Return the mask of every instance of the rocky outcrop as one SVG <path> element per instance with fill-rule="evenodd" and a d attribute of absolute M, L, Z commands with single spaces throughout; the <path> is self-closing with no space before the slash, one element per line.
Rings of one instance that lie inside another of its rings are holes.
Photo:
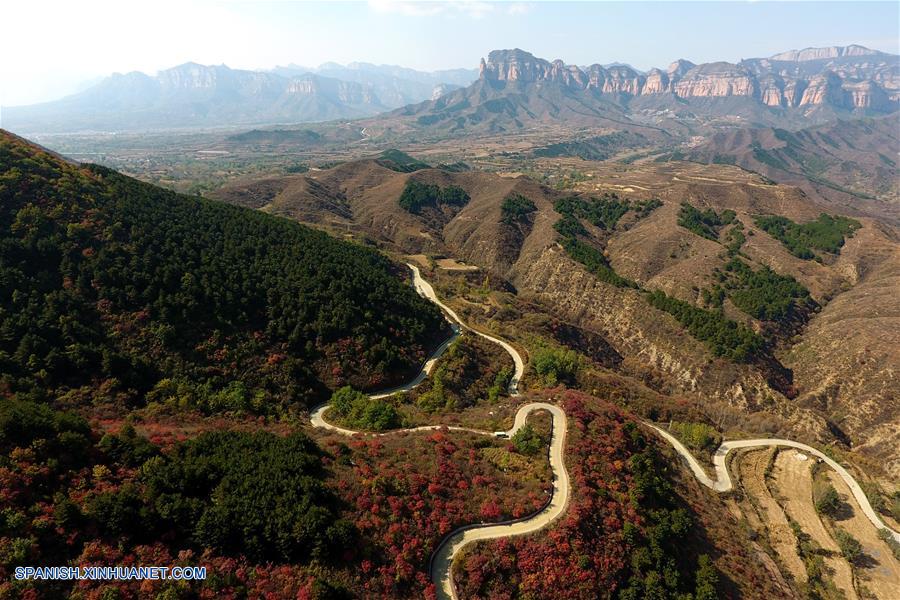
<path fill-rule="evenodd" d="M 670 82 L 668 73 L 656 68 L 652 68 L 647 74 L 642 92 L 645 94 L 655 94 L 670 92 L 669 82 Z"/>
<path fill-rule="evenodd" d="M 783 96 L 785 105 L 793 107 L 798 106 L 808 85 L 808 81 L 798 80 L 789 80 L 784 83 Z"/>
<path fill-rule="evenodd" d="M 827 72 L 811 79 L 799 103 L 799 106 L 827 104 L 843 106 L 843 95 L 841 89 L 841 80 L 837 75 L 831 72 Z"/>
<path fill-rule="evenodd" d="M 873 81 L 864 81 L 860 82 L 844 82 L 842 85 L 845 105 L 854 107 L 865 108 L 881 111 L 889 110 L 892 104 L 890 97 L 886 92 Z"/>
<path fill-rule="evenodd" d="M 432 90 L 431 96 L 431 100 L 436 100 L 443 96 L 456 90 L 461 88 L 461 86 L 454 84 L 437 84 Z"/>
<path fill-rule="evenodd" d="M 483 58 L 480 65 L 480 78 L 497 81 L 512 81 L 533 82 L 543 80 L 555 80 L 551 75 L 553 70 L 550 62 L 535 57 L 531 54 L 519 49 L 512 50 L 495 50 L 490 53 L 486 62 Z"/>
<path fill-rule="evenodd" d="M 696 66 L 694 63 L 683 59 L 680 59 L 670 64 L 667 72 L 671 80 L 675 81 L 679 79 Z"/>
<path fill-rule="evenodd" d="M 760 101 L 768 106 L 781 107 L 786 105 L 784 90 L 784 81 L 779 77 L 770 75 L 759 79 L 759 89 Z"/>
<path fill-rule="evenodd" d="M 801 62 L 842 57 L 849 57 L 868 56 L 881 54 L 880 52 L 857 45 L 851 45 L 846 47 L 839 47 L 835 46 L 822 48 L 808 48 L 801 50 L 793 50 L 774 55 L 770 58 L 774 61 Z"/>
<path fill-rule="evenodd" d="M 644 82 L 644 78 L 636 71 L 630 67 L 624 66 L 616 66 L 606 69 L 606 78 L 603 87 L 599 90 L 603 93 L 614 94 L 623 94 L 638 95 L 642 93 L 642 89 Z"/>
<path fill-rule="evenodd" d="M 306 95 L 310 96 L 325 95 L 336 98 L 340 102 L 346 104 L 375 104 L 379 102 L 369 87 L 356 83 L 323 78 L 313 75 L 308 75 L 290 81 L 287 86 L 285 92 L 289 94 Z"/>
<path fill-rule="evenodd" d="M 697 97 L 715 97 L 744 96 L 759 97 L 759 84 L 749 71 L 738 66 L 723 62 L 715 62 L 696 66 L 688 71 L 684 75 L 675 85 L 674 91 L 680 97 L 686 98 Z"/>
<path fill-rule="evenodd" d="M 551 81 L 573 90 L 590 90 L 603 94 L 628 97 L 670 93 L 684 99 L 746 97 L 771 107 L 796 107 L 826 105 L 848 110 L 859 109 L 879 111 L 895 111 L 900 98 L 900 65 L 898 57 L 857 46 L 794 50 L 763 59 L 750 59 L 737 64 L 718 62 L 697 65 L 681 58 L 674 62 L 665 71 L 655 68 L 644 74 L 626 65 L 592 65 L 584 70 L 559 60 L 548 62 L 520 49 L 493 51 L 481 64 L 480 77 L 484 80 L 500 82 L 527 82 Z"/>

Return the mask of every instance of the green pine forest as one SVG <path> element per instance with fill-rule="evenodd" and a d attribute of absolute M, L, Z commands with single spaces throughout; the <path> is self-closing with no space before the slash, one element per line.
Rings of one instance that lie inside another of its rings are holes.
<path fill-rule="evenodd" d="M 342 241 L 290 221 L 254 211 L 170 192 L 98 166 L 75 166 L 3 132 L 0 143 L 0 257 L 0 392 L 33 402 L 59 399 L 65 404 L 114 402 L 129 408 L 153 402 L 214 412 L 241 411 L 269 414 L 327 399 L 331 390 L 349 383 L 360 389 L 384 386 L 415 371 L 434 343 L 446 335 L 446 325 L 435 305 L 421 298 L 404 282 L 405 272 L 372 249 Z"/>

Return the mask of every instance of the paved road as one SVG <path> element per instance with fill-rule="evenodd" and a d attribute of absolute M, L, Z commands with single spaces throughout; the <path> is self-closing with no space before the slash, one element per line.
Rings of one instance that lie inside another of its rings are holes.
<path fill-rule="evenodd" d="M 514 427 L 506 433 L 511 436 L 522 425 L 530 412 L 537 410 L 546 410 L 552 415 L 553 423 L 549 454 L 553 478 L 552 496 L 545 508 L 536 514 L 522 519 L 499 524 L 476 524 L 463 527 L 452 533 L 442 541 L 434 555 L 431 566 L 431 577 L 437 587 L 437 597 L 441 600 L 458 600 L 458 596 L 452 583 L 451 570 L 453 560 L 464 547 L 476 541 L 503 538 L 533 533 L 546 527 L 565 512 L 570 496 L 570 484 L 568 474 L 565 467 L 563 451 L 567 429 L 567 419 L 564 411 L 555 405 L 544 403 L 531 403 L 521 407 L 516 415 Z"/>
<path fill-rule="evenodd" d="M 886 525 L 870 504 L 868 499 L 858 483 L 844 467 L 817 449 L 802 443 L 785 439 L 773 438 L 724 441 L 716 451 L 713 457 L 716 480 L 711 479 L 705 470 L 681 442 L 669 433 L 657 426 L 647 423 L 648 425 L 673 445 L 674 449 L 686 460 L 690 469 L 700 483 L 718 492 L 725 492 L 733 489 L 733 483 L 727 468 L 726 457 L 731 450 L 738 448 L 747 448 L 781 446 L 796 448 L 819 458 L 834 470 L 847 484 L 866 517 L 878 529 L 887 529 L 900 544 L 900 534 Z"/>
<path fill-rule="evenodd" d="M 437 597 L 441 600 L 459 600 L 451 580 L 452 561 L 464 547 L 476 541 L 502 538 L 532 533 L 544 528 L 564 513 L 571 493 L 568 473 L 565 468 L 563 451 L 567 427 L 567 419 L 563 410 L 552 404 L 537 402 L 523 405 L 516 414 L 512 428 L 503 433 L 510 437 L 523 425 L 531 411 L 546 410 L 552 415 L 552 432 L 549 451 L 550 464 L 553 474 L 552 495 L 547 505 L 539 512 L 529 517 L 500 524 L 476 524 L 465 526 L 453 532 L 442 541 L 432 558 L 431 576 L 437 588 Z M 872 508 L 857 482 L 842 466 L 819 451 L 805 444 L 783 439 L 760 439 L 725 441 L 712 457 L 717 479 L 710 478 L 704 469 L 683 444 L 668 432 L 650 423 L 644 423 L 665 438 L 685 460 L 695 477 L 704 485 L 718 492 L 725 492 L 734 488 L 726 464 L 726 458 L 731 449 L 772 446 L 787 446 L 797 448 L 820 458 L 835 470 L 848 485 L 869 520 L 878 528 L 888 529 L 900 543 L 900 534 L 886 526 Z M 468 327 L 453 310 L 439 300 L 432 286 L 423 278 L 417 266 L 408 264 L 413 273 L 413 283 L 418 292 L 441 307 L 454 327 L 453 335 L 434 352 L 414 379 L 405 385 L 375 394 L 371 398 L 380 398 L 416 387 L 431 373 L 437 360 L 464 328 L 503 347 L 513 358 L 515 369 L 509 384 L 509 395 L 518 396 L 518 384 L 524 372 L 524 361 L 518 351 L 508 342 Z M 323 417 L 330 406 L 323 404 L 312 411 L 311 420 L 313 426 L 350 436 L 362 433 L 329 424 Z M 389 435 L 398 431 L 425 431 L 441 429 L 446 426 L 432 425 L 369 435 Z M 450 430 L 489 435 L 496 433 L 450 425 Z"/>
<path fill-rule="evenodd" d="M 431 563 L 431 576 L 437 588 L 439 598 L 443 600 L 458 600 L 452 584 L 451 570 L 454 557 L 466 546 L 475 541 L 501 538 L 535 532 L 545 527 L 565 512 L 570 493 L 569 478 L 563 460 L 567 421 L 565 413 L 558 407 L 547 403 L 537 402 L 524 405 L 516 412 L 512 428 L 502 433 L 511 438 L 525 423 L 528 416 L 534 411 L 545 410 L 552 415 L 552 429 L 549 452 L 550 463 L 553 475 L 552 494 L 548 503 L 542 510 L 531 516 L 499 524 L 473 524 L 458 529 L 445 538 L 434 553 Z M 433 353 L 417 376 L 405 385 L 371 395 L 372 398 L 381 398 L 398 392 L 412 389 L 421 383 L 433 369 L 437 360 L 458 335 L 462 328 L 502 346 L 512 357 L 515 368 L 507 389 L 511 396 L 519 396 L 518 384 L 524 373 L 524 360 L 518 351 L 508 342 L 467 326 L 453 310 L 439 300 L 432 286 L 422 276 L 417 266 L 408 264 L 413 273 L 413 283 L 418 292 L 438 305 L 454 325 L 454 334 Z M 329 404 L 323 404 L 314 409 L 311 415 L 312 426 L 349 436 L 362 433 L 334 425 L 325 420 L 325 414 L 329 408 Z M 427 431 L 445 428 L 440 424 L 380 433 L 366 433 L 375 436 L 390 435 L 399 431 Z M 497 433 L 461 427 L 449 426 L 449 430 L 493 436 Z"/>
<path fill-rule="evenodd" d="M 512 396 L 518 395 L 518 384 L 524 374 L 525 365 L 522 356 L 511 344 L 499 338 L 487 334 L 466 325 L 458 315 L 451 308 L 440 301 L 430 283 L 422 278 L 418 266 L 407 262 L 407 266 L 413 271 L 413 282 L 416 289 L 420 294 L 435 303 L 459 326 L 503 347 L 510 355 L 514 362 L 514 373 L 509 382 L 508 393 Z"/>

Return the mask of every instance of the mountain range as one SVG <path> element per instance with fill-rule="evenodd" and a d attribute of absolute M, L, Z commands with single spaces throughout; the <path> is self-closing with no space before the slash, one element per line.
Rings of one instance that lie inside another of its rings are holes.
<path fill-rule="evenodd" d="M 265 73 L 187 63 L 152 76 L 137 72 L 114 75 L 84 91 L 57 101 L 29 106 L 3 108 L 3 127 L 20 132 L 51 132 L 230 126 L 353 119 L 385 113 L 371 122 L 374 131 L 431 130 L 440 134 L 510 131 L 540 122 L 561 122 L 573 126 L 610 124 L 681 130 L 709 118 L 726 118 L 726 124 L 803 127 L 846 115 L 886 114 L 896 111 L 900 103 L 900 57 L 856 45 L 788 51 L 766 58 L 696 64 L 681 58 L 664 69 L 655 68 L 642 72 L 624 63 L 596 64 L 584 67 L 542 59 L 520 49 L 492 51 L 481 63 L 476 81 L 474 70 L 459 69 L 427 73 L 399 67 L 356 63 L 343 66 L 328 62 L 313 70 L 295 65 L 281 66 Z"/>
<path fill-rule="evenodd" d="M 430 73 L 397 67 L 353 63 L 344 67 L 331 62 L 312 70 L 292 65 L 267 72 L 232 69 L 224 65 L 210 66 L 190 62 L 160 72 L 154 76 L 139 72 L 113 75 L 81 92 L 56 101 L 21 107 L 2 107 L 3 127 L 14 130 L 43 132 L 133 130 L 225 126 L 288 122 L 312 122 L 368 116 L 407 104 L 435 98 L 475 79 L 478 72 L 462 69 Z"/>
<path fill-rule="evenodd" d="M 845 206 L 860 206 L 860 199 L 877 199 L 894 203 L 900 201 L 900 181 L 897 177 L 897 158 L 894 150 L 900 146 L 900 127 L 894 117 L 839 120 L 791 132 L 777 128 L 749 128 L 718 131 L 701 144 L 682 148 L 658 159 L 686 160 L 704 163 L 733 164 L 761 174 L 772 180 L 797 186 L 814 197 L 821 197 Z"/>
<path fill-rule="evenodd" d="M 725 117 L 727 125 L 777 125 L 798 128 L 844 115 L 886 114 L 896 111 L 900 103 L 900 57 L 854 45 L 785 52 L 771 57 L 743 60 L 738 63 L 717 62 L 698 64 L 679 58 L 665 70 L 656 68 L 643 73 L 625 64 L 578 66 L 539 58 L 521 49 L 495 50 L 481 61 L 479 80 L 471 86 L 418 105 L 405 107 L 393 113 L 395 131 L 402 129 L 402 125 L 454 133 L 465 131 L 501 132 L 524 128 L 539 122 L 557 121 L 576 126 L 609 124 L 610 120 L 677 131 L 704 119 Z"/>
<path fill-rule="evenodd" d="M 478 78 L 478 69 L 456 69 L 428 72 L 392 65 L 377 65 L 369 63 L 355 62 L 343 65 L 329 61 L 316 68 L 308 68 L 292 64 L 275 67 L 272 72 L 285 77 L 292 78 L 311 73 L 321 76 L 359 84 L 370 88 L 382 103 L 393 108 L 430 99 L 435 99 L 444 93 L 467 86 Z"/>

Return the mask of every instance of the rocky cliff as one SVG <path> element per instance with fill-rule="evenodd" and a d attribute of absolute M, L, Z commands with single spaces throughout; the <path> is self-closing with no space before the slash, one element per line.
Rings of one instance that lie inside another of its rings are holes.
<path fill-rule="evenodd" d="M 862 109 L 883 112 L 895 110 L 900 100 L 900 57 L 857 46 L 812 48 L 781 53 L 769 58 L 744 60 L 737 64 L 718 62 L 696 65 L 683 59 L 672 63 L 666 71 L 656 68 L 644 73 L 625 65 L 605 66 L 596 63 L 585 68 L 565 64 L 562 60 L 546 61 L 520 49 L 494 51 L 481 61 L 480 79 L 490 82 L 555 82 L 567 88 L 594 91 L 602 94 L 636 96 L 671 94 L 684 99 L 700 98 L 749 97 L 769 106 L 787 108 L 825 105 L 846 110 Z"/>

